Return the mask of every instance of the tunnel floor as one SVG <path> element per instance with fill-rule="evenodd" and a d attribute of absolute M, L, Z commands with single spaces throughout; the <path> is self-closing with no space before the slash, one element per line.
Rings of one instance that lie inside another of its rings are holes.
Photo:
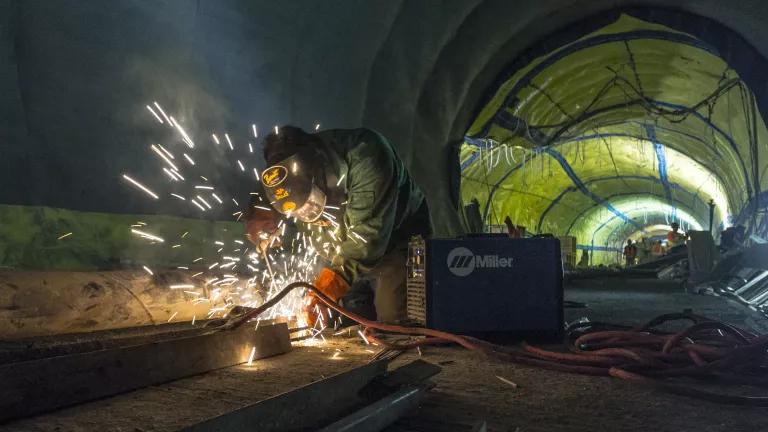
<path fill-rule="evenodd" d="M 720 405 L 673 395 L 610 378 L 581 376 L 542 370 L 486 359 L 482 355 L 457 348 L 424 348 L 421 353 L 421 359 L 441 365 L 444 370 L 433 379 L 437 385 L 427 396 L 421 407 L 386 430 L 391 431 L 444 431 L 469 430 L 479 421 L 487 421 L 489 431 L 579 431 L 606 430 L 637 431 L 743 431 L 768 430 L 768 409 Z M 372 351 L 357 338 L 334 339 L 326 345 L 297 347 L 289 354 L 255 362 L 253 367 L 242 366 L 225 369 L 73 407 L 0 427 L 0 431 L 170 431 L 365 363 Z M 587 308 L 566 309 L 566 321 L 584 317 L 594 320 L 639 324 L 657 315 L 691 308 L 693 312 L 764 332 L 768 329 L 768 321 L 740 306 L 719 298 L 688 293 L 676 283 L 646 279 L 599 278 L 573 282 L 566 290 L 566 300 L 587 303 Z M 392 368 L 420 357 L 410 351 L 394 360 Z M 516 389 L 496 377 L 502 377 L 517 384 Z M 338 359 L 330 359 L 336 350 L 342 351 Z"/>

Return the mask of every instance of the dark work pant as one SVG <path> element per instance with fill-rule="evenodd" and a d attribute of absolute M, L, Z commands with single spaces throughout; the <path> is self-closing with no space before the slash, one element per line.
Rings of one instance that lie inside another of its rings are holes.
<path fill-rule="evenodd" d="M 348 294 L 341 299 L 342 305 L 352 311 L 371 319 L 375 317 L 379 322 L 395 323 L 404 321 L 406 317 L 406 274 L 407 244 L 400 244 L 383 256 L 379 263 L 370 271 L 362 275 L 353 283 Z"/>

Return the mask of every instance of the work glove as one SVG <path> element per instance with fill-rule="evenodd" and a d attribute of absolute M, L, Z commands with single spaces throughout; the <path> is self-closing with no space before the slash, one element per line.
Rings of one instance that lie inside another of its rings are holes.
<path fill-rule="evenodd" d="M 280 242 L 275 238 L 279 238 L 277 226 L 278 219 L 276 212 L 258 209 L 252 209 L 247 215 L 245 231 L 247 239 L 257 248 L 259 252 L 263 252 L 271 246 L 277 246 Z"/>
<path fill-rule="evenodd" d="M 320 292 L 324 294 L 332 300 L 338 303 L 339 299 L 343 297 L 349 291 L 350 287 L 349 283 L 341 276 L 329 268 L 323 268 L 313 284 Z M 329 325 L 328 307 L 311 291 L 307 295 L 307 301 L 304 310 L 305 318 L 308 326 L 314 327 L 318 320 L 322 320 L 325 325 Z"/>

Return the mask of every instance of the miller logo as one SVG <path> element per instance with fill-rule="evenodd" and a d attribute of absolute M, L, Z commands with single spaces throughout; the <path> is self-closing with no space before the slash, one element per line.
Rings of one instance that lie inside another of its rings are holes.
<path fill-rule="evenodd" d="M 470 275 L 476 268 L 507 268 L 511 267 L 515 258 L 502 258 L 497 255 L 487 255 L 477 256 L 469 249 L 465 247 L 456 247 L 449 252 L 446 262 L 450 272 L 456 276 L 463 277 Z"/>
<path fill-rule="evenodd" d="M 287 177 L 287 170 L 285 167 L 278 165 L 265 169 L 262 175 L 262 181 L 265 186 L 270 187 L 274 187 L 282 183 Z"/>

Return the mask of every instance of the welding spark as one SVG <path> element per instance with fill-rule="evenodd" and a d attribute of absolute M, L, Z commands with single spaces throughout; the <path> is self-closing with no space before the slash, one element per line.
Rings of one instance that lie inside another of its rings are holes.
<path fill-rule="evenodd" d="M 150 275 L 154 275 L 154 274 L 151 269 L 150 269 L 146 266 L 142 266 L 143 269 Z"/>
<path fill-rule="evenodd" d="M 174 121 L 177 129 L 180 133 L 184 139 L 185 143 L 191 148 L 194 148 L 194 143 L 183 128 L 178 123 Z"/>
<path fill-rule="evenodd" d="M 195 189 L 213 190 L 215 188 L 211 186 L 197 185 L 196 184 Z"/>
<path fill-rule="evenodd" d="M 192 203 L 203 211 L 206 211 L 206 209 L 201 205 L 194 200 L 194 198 L 190 200 Z"/>
<path fill-rule="evenodd" d="M 363 331 L 358 330 L 357 332 L 364 341 L 367 344 L 365 345 L 370 345 L 370 343 L 368 339 L 366 337 L 362 332 Z"/>
<path fill-rule="evenodd" d="M 155 100 L 153 103 L 165 119 L 170 125 L 171 121 L 163 110 L 160 106 Z"/>
<path fill-rule="evenodd" d="M 212 134 L 212 137 L 215 143 L 218 145 L 220 144 L 219 138 L 214 134 Z"/>
<path fill-rule="evenodd" d="M 254 205 L 256 206 L 253 206 L 254 208 L 267 211 L 271 211 L 271 209 L 263 206 Z"/>
<path fill-rule="evenodd" d="M 249 357 L 247 364 L 248 366 L 252 366 L 256 351 L 256 347 L 254 346 L 251 351 Z"/>
<path fill-rule="evenodd" d="M 173 321 L 173 319 L 178 313 L 178 311 L 177 311 L 173 313 L 168 320 L 169 324 L 170 323 L 172 319 Z"/>
<path fill-rule="evenodd" d="M 146 107 L 159 122 L 161 124 L 163 124 L 164 123 L 161 117 L 148 105 L 146 105 Z"/>
<path fill-rule="evenodd" d="M 239 206 L 239 204 L 233 197 L 232 199 L 233 203 L 237 206 Z"/>
<path fill-rule="evenodd" d="M 179 181 L 179 180 L 173 173 L 173 172 L 164 167 L 162 169 L 169 177 L 172 181 Z"/>
<path fill-rule="evenodd" d="M 156 145 L 152 144 L 151 149 L 162 158 L 165 162 L 169 164 L 172 169 L 177 170 L 179 170 L 178 169 L 174 163 L 167 157 L 165 153 L 160 150 Z"/>
<path fill-rule="evenodd" d="M 214 193 L 212 193 L 212 197 L 216 200 L 221 204 L 223 204 L 223 201 Z"/>
<path fill-rule="evenodd" d="M 190 164 L 194 166 L 195 164 L 194 160 L 187 154 L 185 152 L 183 155 Z"/>
<path fill-rule="evenodd" d="M 344 179 L 346 174 L 342 174 L 342 175 L 337 182 L 336 187 L 340 186 L 340 185 Z"/>
<path fill-rule="evenodd" d="M 225 138 L 228 143 L 229 146 L 231 150 L 234 150 L 234 148 L 232 143 L 227 133 L 225 133 Z"/>
<path fill-rule="evenodd" d="M 67 233 L 59 237 L 58 236 L 58 240 L 61 240 L 70 236 L 74 233 L 70 232 L 68 233 Z"/>
<path fill-rule="evenodd" d="M 185 180 L 183 176 L 177 171 L 175 170 L 171 170 L 175 176 L 176 176 L 182 180 L 183 181 Z"/>
<path fill-rule="evenodd" d="M 248 144 L 250 154 L 251 153 L 253 153 L 253 147 L 251 143 L 249 142 Z"/>
<path fill-rule="evenodd" d="M 192 318 L 191 325 L 193 325 L 194 327 L 196 319 L 196 315 L 193 315 L 193 320 Z"/>
<path fill-rule="evenodd" d="M 317 123 L 315 126 L 315 131 L 319 130 L 320 128 L 320 123 Z"/>
<path fill-rule="evenodd" d="M 275 135 L 278 135 L 279 133 L 279 129 L 277 125 L 274 126 L 274 131 Z"/>
<path fill-rule="evenodd" d="M 244 166 L 240 160 L 237 160 L 237 164 L 238 164 L 242 172 L 243 171 L 244 173 L 245 169 Z"/>
<path fill-rule="evenodd" d="M 198 195 L 195 197 L 204 204 L 208 209 L 212 209 L 212 206 L 206 201 L 201 197 Z"/>
<path fill-rule="evenodd" d="M 257 126 L 254 124 L 252 124 L 252 129 L 254 137 L 254 138 L 258 138 L 258 133 Z"/>
<path fill-rule="evenodd" d="M 164 242 L 164 239 L 161 238 L 146 232 L 135 229 L 131 229 L 131 232 L 144 238 L 155 241 L 160 242 Z"/>
<path fill-rule="evenodd" d="M 155 199 L 159 199 L 158 195 L 157 195 L 149 189 L 137 181 L 125 174 L 123 174 L 123 178 L 131 183 L 151 196 Z"/>
<path fill-rule="evenodd" d="M 260 178 L 259 173 L 257 169 L 258 168 L 253 168 L 253 172 L 254 172 L 256 178 L 258 179 Z"/>
<path fill-rule="evenodd" d="M 170 289 L 190 289 L 195 288 L 195 285 L 191 284 L 174 284 L 169 286 Z"/>

